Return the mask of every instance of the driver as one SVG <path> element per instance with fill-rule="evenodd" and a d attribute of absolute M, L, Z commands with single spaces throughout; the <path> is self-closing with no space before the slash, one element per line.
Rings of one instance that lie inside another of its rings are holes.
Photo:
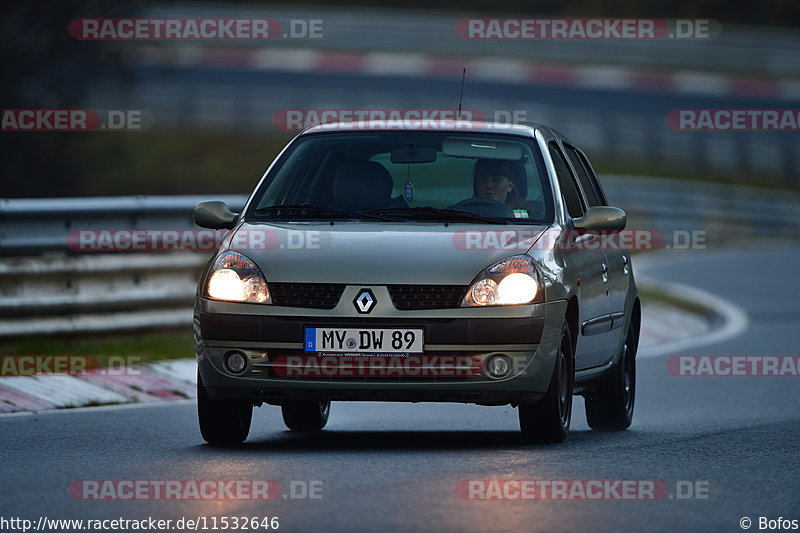
<path fill-rule="evenodd" d="M 515 173 L 515 163 L 509 160 L 493 159 L 477 159 L 474 168 L 474 193 L 476 197 L 490 199 L 503 203 L 512 209 L 526 209 L 525 202 L 515 188 L 513 177 Z"/>

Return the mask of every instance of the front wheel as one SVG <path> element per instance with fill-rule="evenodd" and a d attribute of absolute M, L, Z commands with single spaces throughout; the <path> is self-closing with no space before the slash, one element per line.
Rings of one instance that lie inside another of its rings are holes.
<path fill-rule="evenodd" d="M 607 377 L 591 388 L 585 399 L 587 422 L 592 429 L 599 430 L 625 430 L 631 425 L 634 411 L 636 380 L 636 371 L 635 358 L 637 346 L 636 336 L 632 324 L 628 331 L 618 363 Z"/>
<path fill-rule="evenodd" d="M 574 384 L 574 365 L 573 350 L 569 327 L 565 324 L 562 330 L 562 335 L 553 371 L 548 389 L 543 399 L 531 406 L 519 406 L 519 418 L 521 431 L 526 441 L 537 444 L 562 442 L 567 436 L 571 420 L 572 404 Z"/>
<path fill-rule="evenodd" d="M 248 436 L 251 424 L 253 406 L 251 402 L 236 400 L 210 400 L 198 372 L 197 381 L 197 401 L 198 417 L 201 434 L 205 441 L 213 445 L 234 445 L 243 443 Z"/>
<path fill-rule="evenodd" d="M 329 417 L 330 409 L 330 401 L 292 401 L 284 403 L 281 408 L 284 422 L 288 428 L 294 431 L 307 433 L 319 431 L 326 425 Z"/>

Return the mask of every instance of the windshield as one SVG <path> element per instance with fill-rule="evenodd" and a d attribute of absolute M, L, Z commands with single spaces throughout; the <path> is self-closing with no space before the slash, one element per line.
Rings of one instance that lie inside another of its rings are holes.
<path fill-rule="evenodd" d="M 508 135 L 437 132 L 364 132 L 314 134 L 299 138 L 282 156 L 259 188 L 245 216 L 248 220 L 314 220 L 359 219 L 382 221 L 440 221 L 549 224 L 553 219 L 553 204 L 551 190 L 542 158 L 537 146 L 529 139 Z"/>

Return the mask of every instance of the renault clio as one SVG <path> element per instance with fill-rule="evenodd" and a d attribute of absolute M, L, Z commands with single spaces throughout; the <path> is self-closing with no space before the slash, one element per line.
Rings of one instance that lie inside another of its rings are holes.
<path fill-rule="evenodd" d="M 523 438 L 532 443 L 561 442 L 568 435 L 574 394 L 584 395 L 588 424 L 595 429 L 622 430 L 631 425 L 635 394 L 635 362 L 641 312 L 629 254 L 623 246 L 603 246 L 607 236 L 620 233 L 626 225 L 626 214 L 608 203 L 586 155 L 563 135 L 543 125 L 500 125 L 474 122 L 432 127 L 339 123 L 311 127 L 293 139 L 270 166 L 239 214 L 221 202 L 203 202 L 195 208 L 194 219 L 201 227 L 231 230 L 199 281 L 194 318 L 198 373 L 198 414 L 202 437 L 211 444 L 236 444 L 247 439 L 254 405 L 280 405 L 285 425 L 298 432 L 322 430 L 335 401 L 458 402 L 516 406 Z"/>

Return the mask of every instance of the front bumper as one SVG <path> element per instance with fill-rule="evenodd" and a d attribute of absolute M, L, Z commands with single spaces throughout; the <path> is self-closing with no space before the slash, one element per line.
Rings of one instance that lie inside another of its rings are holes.
<path fill-rule="evenodd" d="M 344 316 L 340 313 L 273 306 L 228 303 L 199 299 L 195 315 L 197 352 L 200 376 L 209 396 L 214 399 L 240 399 L 279 404 L 285 401 L 304 399 L 356 401 L 444 401 L 489 404 L 526 404 L 538 400 L 547 390 L 560 340 L 566 305 L 564 301 L 498 308 L 467 308 L 420 311 L 388 311 L 366 318 L 362 316 Z M 305 327 L 379 328 L 418 328 L 424 331 L 424 353 L 404 357 L 392 356 L 387 359 L 399 359 L 394 371 L 386 371 L 386 356 L 376 372 L 372 362 L 363 362 L 352 356 L 310 354 L 302 351 Z M 500 379 L 489 376 L 484 364 L 489 357 L 499 354 L 507 356 L 513 365 L 510 375 Z M 247 367 L 239 374 L 230 373 L 223 361 L 232 350 L 246 355 Z M 310 362 L 312 372 L 287 372 L 286 360 Z M 405 364 L 413 360 L 423 367 L 423 372 L 409 372 Z M 341 370 L 349 366 L 362 368 L 347 372 Z M 473 362 L 469 371 L 464 364 L 466 360 Z M 336 366 L 335 372 L 325 371 Z"/>

